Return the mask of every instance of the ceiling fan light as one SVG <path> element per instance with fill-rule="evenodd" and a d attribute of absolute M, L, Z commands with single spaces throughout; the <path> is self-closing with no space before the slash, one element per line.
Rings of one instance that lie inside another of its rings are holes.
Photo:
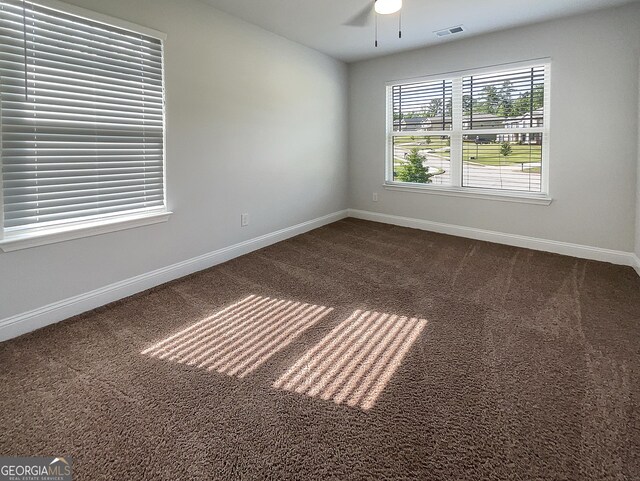
<path fill-rule="evenodd" d="M 398 12 L 402 7 L 402 0 L 375 0 L 375 9 L 376 13 L 381 14 L 392 14 Z"/>

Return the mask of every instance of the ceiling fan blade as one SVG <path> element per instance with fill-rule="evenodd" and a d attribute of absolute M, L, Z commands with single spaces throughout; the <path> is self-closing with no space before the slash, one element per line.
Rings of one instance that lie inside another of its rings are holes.
<path fill-rule="evenodd" d="M 364 8 L 342 25 L 360 27 L 364 27 L 368 25 L 372 19 L 374 14 L 374 2 L 370 1 Z"/>

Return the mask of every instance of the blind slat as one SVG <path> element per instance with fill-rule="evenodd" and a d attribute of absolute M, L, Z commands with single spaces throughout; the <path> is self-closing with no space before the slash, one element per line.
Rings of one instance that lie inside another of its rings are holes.
<path fill-rule="evenodd" d="M 5 190 L 10 192 L 12 196 L 32 194 L 63 193 L 84 189 L 93 189 L 129 186 L 133 186 L 139 184 L 139 178 L 134 177 L 130 178 L 120 178 L 125 176 L 119 176 L 119 177 L 106 180 L 102 177 L 100 180 L 88 181 L 85 179 L 80 179 L 80 181 L 75 183 L 73 178 L 67 178 L 64 182 L 59 179 L 54 179 L 54 182 L 41 181 L 38 185 L 28 184 L 23 184 L 19 181 L 12 182 L 13 185 L 7 186 Z M 164 182 L 162 176 L 154 175 L 149 175 L 144 177 L 145 185 Z"/>
<path fill-rule="evenodd" d="M 106 193 L 98 191 L 93 191 L 81 196 L 70 196 L 45 200 L 39 199 L 36 201 L 26 201 L 11 204 L 5 207 L 6 212 L 12 212 L 31 211 L 44 213 L 44 209 L 51 207 L 77 206 L 83 204 L 92 204 L 115 200 L 137 199 L 156 200 L 162 195 L 162 189 L 156 189 L 152 190 L 139 190 L 131 191 Z"/>
<path fill-rule="evenodd" d="M 27 18 L 35 16 L 42 22 L 46 22 L 51 28 L 56 28 L 60 33 L 70 37 L 75 36 L 82 37 L 84 42 L 100 42 L 111 43 L 121 48 L 130 48 L 134 46 L 157 51 L 161 50 L 161 41 L 148 36 L 116 27 L 109 26 L 100 22 L 96 22 L 73 15 L 49 9 L 27 1 L 25 3 Z M 8 22 L 22 26 L 22 0 L 4 0 L 2 7 Z"/>
<path fill-rule="evenodd" d="M 49 215 L 61 214 L 71 210 L 79 211 L 85 208 L 92 209 L 116 206 L 123 204 L 142 203 L 151 203 L 162 199 L 162 193 L 156 194 L 152 194 L 143 191 L 137 195 L 123 196 L 116 198 L 100 195 L 95 199 L 87 198 L 80 198 L 77 202 L 71 201 L 67 201 L 58 205 L 53 201 L 47 201 L 35 203 L 31 203 L 31 205 L 8 206 L 5 211 L 5 218 L 11 220 L 23 217 L 36 215 L 45 217 Z"/>
<path fill-rule="evenodd" d="M 104 97 L 117 100 L 121 98 L 131 101 L 146 102 L 144 103 L 162 102 L 162 89 L 148 84 L 144 86 L 131 82 L 119 84 L 112 79 L 108 85 L 94 79 L 84 80 L 86 79 L 77 80 L 70 77 L 64 72 L 57 71 L 50 75 L 39 71 L 37 83 L 31 77 L 27 80 L 29 88 L 37 95 L 38 92 L 64 98 L 68 96 L 94 96 L 98 99 Z M 12 94 L 24 96 L 25 81 L 24 72 L 4 70 L 5 74 L 2 80 L 4 92 L 8 95 Z"/>
<path fill-rule="evenodd" d="M 138 186 L 130 186 L 105 188 L 99 187 L 91 189 L 86 188 L 69 191 L 63 196 L 55 192 L 44 194 L 25 194 L 14 196 L 14 204 L 19 205 L 26 205 L 33 202 L 40 202 L 52 200 L 59 201 L 64 201 L 68 199 L 83 198 L 89 198 L 100 195 L 125 194 L 138 192 L 161 193 L 163 188 L 162 183 L 155 183 L 154 186 L 144 191 L 140 191 Z"/>
<path fill-rule="evenodd" d="M 137 201 L 102 207 L 85 208 L 47 214 L 37 214 L 33 213 L 29 215 L 8 219 L 5 218 L 5 228 L 21 227 L 37 225 L 57 221 L 67 221 L 70 219 L 76 219 L 84 217 L 117 213 L 125 214 L 129 211 L 147 209 L 151 210 L 163 205 L 163 200 L 147 201 Z"/>

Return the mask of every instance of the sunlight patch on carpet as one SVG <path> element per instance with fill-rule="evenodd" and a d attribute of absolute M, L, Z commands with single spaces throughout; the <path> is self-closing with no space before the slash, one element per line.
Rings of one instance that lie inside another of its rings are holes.
<path fill-rule="evenodd" d="M 273 355 L 287 346 L 300 335 L 330 313 L 334 309 L 328 307 L 278 299 L 252 295 L 172 335 L 143 351 L 143 355 L 198 367 L 242 378 L 257 369 Z"/>
<path fill-rule="evenodd" d="M 426 320 L 376 312 L 358 310 L 334 329 L 315 346 L 308 351 L 284 374 L 272 385 L 276 388 L 307 395 L 366 410 L 371 409 L 409 350 L 427 324 Z"/>

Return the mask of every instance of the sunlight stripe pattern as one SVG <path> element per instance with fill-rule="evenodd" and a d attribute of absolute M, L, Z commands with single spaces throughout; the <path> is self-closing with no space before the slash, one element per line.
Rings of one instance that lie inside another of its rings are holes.
<path fill-rule="evenodd" d="M 251 295 L 211 316 L 196 323 L 142 351 L 143 355 L 197 367 L 241 378 L 246 376 L 257 369 L 276 353 L 290 344 L 296 338 L 331 312 L 333 308 L 273 298 Z"/>
<path fill-rule="evenodd" d="M 275 388 L 293 392 L 367 410 L 372 408 L 406 355 L 427 325 L 427 321 L 423 319 L 411 318 L 371 311 L 358 310 L 334 329 L 303 356 L 273 384 Z"/>

